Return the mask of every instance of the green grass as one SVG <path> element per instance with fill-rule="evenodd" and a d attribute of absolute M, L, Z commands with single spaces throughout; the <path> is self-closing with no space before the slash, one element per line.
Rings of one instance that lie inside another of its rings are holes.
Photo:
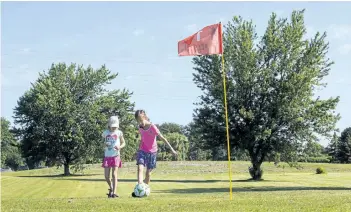
<path fill-rule="evenodd" d="M 130 195 L 136 182 L 136 166 L 132 163 L 125 163 L 123 168 L 119 171 L 119 183 L 118 193 L 122 196 L 118 199 L 106 199 L 107 186 L 103 178 L 103 170 L 98 165 L 90 166 L 83 175 L 79 175 L 67 177 L 61 177 L 62 170 L 57 168 L 25 171 L 10 173 L 2 173 L 1 182 L 1 211 L 123 211 L 272 211 L 351 211 L 351 165 L 327 164 L 301 164 L 304 168 L 299 170 L 287 167 L 285 169 L 276 167 L 272 164 L 268 163 L 263 164 L 264 173 L 264 180 L 258 182 L 248 181 L 249 176 L 247 170 L 249 162 L 232 162 L 233 176 L 233 200 L 229 200 L 229 187 L 227 162 L 159 162 L 158 167 L 153 174 L 151 186 L 152 192 L 148 198 L 134 199 Z M 323 166 L 329 174 L 319 175 L 314 173 L 318 166 Z"/>

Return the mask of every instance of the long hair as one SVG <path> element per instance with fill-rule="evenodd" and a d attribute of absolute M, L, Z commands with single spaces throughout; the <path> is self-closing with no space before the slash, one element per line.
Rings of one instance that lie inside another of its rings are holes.
<path fill-rule="evenodd" d="M 150 121 L 150 120 L 146 114 L 147 113 L 143 110 L 136 110 L 135 115 L 135 119 L 137 120 L 140 115 L 143 114 L 144 114 L 144 115 L 146 119 L 146 120 Z"/>

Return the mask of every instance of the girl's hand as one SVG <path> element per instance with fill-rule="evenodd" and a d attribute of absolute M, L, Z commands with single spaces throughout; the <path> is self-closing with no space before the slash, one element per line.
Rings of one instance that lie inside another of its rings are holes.
<path fill-rule="evenodd" d="M 176 156 L 179 154 L 174 150 L 172 148 L 172 153 L 175 157 Z"/>
<path fill-rule="evenodd" d="M 120 150 L 121 149 L 119 145 L 117 145 L 114 147 L 116 150 Z"/>

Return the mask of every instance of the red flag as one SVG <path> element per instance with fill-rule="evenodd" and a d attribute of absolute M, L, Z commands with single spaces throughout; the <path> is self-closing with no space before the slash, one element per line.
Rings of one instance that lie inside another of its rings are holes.
<path fill-rule="evenodd" d="M 178 42 L 178 56 L 187 56 L 204 55 L 221 54 L 223 53 L 222 40 L 222 27 L 221 23 L 218 23 L 205 27 L 196 33 Z"/>

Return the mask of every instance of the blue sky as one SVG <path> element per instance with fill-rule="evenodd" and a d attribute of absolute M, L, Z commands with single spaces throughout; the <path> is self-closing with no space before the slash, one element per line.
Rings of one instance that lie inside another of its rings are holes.
<path fill-rule="evenodd" d="M 219 2 L 72 2 L 2 2 L 1 18 L 1 115 L 13 122 L 12 113 L 19 97 L 30 88 L 30 83 L 36 80 L 38 73 L 48 69 L 53 62 L 73 62 L 85 65 L 91 65 L 96 68 L 104 64 L 111 70 L 120 74 L 110 87 L 119 89 L 125 87 L 134 92 L 132 100 L 136 102 L 136 108 L 144 108 L 154 123 L 175 122 L 181 124 L 186 124 L 191 121 L 194 104 L 201 92 L 192 81 L 192 68 L 191 57 L 177 57 L 177 42 L 187 36 L 191 35 L 204 26 L 221 21 L 226 24 L 234 15 L 240 15 L 246 19 L 252 19 L 256 25 L 259 36 L 264 32 L 270 13 L 275 12 L 280 16 L 288 17 L 293 9 L 306 9 L 305 20 L 308 32 L 307 36 L 311 36 L 318 31 L 322 32 L 327 31 L 330 44 L 329 57 L 336 63 L 325 81 L 329 83 L 328 87 L 318 93 L 321 97 L 340 96 L 341 100 L 336 110 L 343 116 L 337 125 L 341 130 L 351 126 L 350 98 L 351 82 L 351 59 L 351 2 L 340 2 L 336 3 L 320 2 Z"/>

